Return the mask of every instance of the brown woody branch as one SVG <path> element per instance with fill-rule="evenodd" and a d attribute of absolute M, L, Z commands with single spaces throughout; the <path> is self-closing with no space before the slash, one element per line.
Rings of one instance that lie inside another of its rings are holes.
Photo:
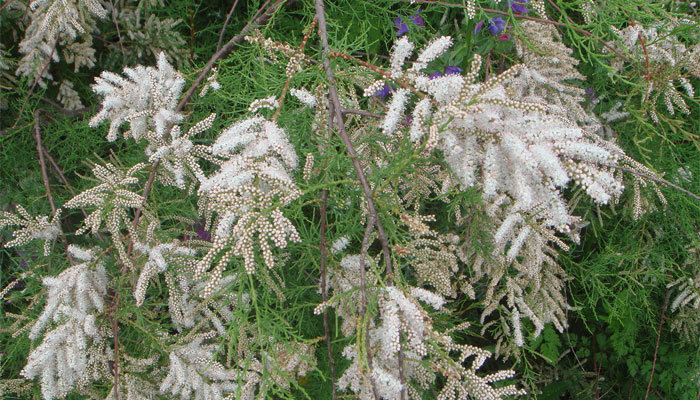
<path fill-rule="evenodd" d="M 339 100 L 336 85 L 334 72 L 330 64 L 330 58 L 331 52 L 329 46 L 327 34 L 327 26 L 325 17 L 324 4 L 323 0 L 315 0 L 316 14 L 316 18 L 318 21 L 318 30 L 321 40 L 323 48 L 323 62 L 328 82 L 329 100 L 333 107 L 334 116 L 336 120 L 337 130 L 344 144 L 352 162 L 363 190 L 370 216 L 368 223 L 368 231 L 372 225 L 376 226 L 381 245 L 387 271 L 388 284 L 393 286 L 394 278 L 394 274 L 388 240 L 380 220 L 374 203 L 372 191 L 369 185 L 361 165 L 357 154 L 350 140 L 344 123 L 342 111 L 343 108 Z M 402 353 L 400 350 L 399 355 L 399 376 L 403 378 L 403 361 Z M 401 400 L 405 399 L 405 389 L 401 389 Z M 403 379 L 400 380 L 403 387 Z"/>

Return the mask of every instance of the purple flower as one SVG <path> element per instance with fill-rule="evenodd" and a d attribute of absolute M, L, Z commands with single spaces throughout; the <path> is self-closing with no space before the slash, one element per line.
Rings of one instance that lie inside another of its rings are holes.
<path fill-rule="evenodd" d="M 408 26 L 404 20 L 400 17 L 398 17 L 394 20 L 397 30 L 397 37 L 409 32 Z M 424 22 L 423 18 L 419 14 L 421 11 L 420 7 L 415 14 L 409 17 L 410 21 L 417 26 L 422 27 L 424 26 Z"/>
<path fill-rule="evenodd" d="M 447 65 L 449 66 L 445 66 L 445 70 L 444 75 L 449 75 L 462 73 L 460 72 L 464 71 L 460 68 L 456 66 L 451 66 Z M 429 79 L 434 79 L 443 76 L 443 72 L 436 72 L 429 76 Z"/>
<path fill-rule="evenodd" d="M 476 34 L 480 31 L 484 24 L 484 23 L 485 22 L 481 21 L 477 23 L 473 32 L 475 34 Z"/>
<path fill-rule="evenodd" d="M 392 92 L 393 92 L 395 88 L 392 84 L 392 86 L 385 84 L 382 88 L 375 92 L 375 96 L 381 97 L 383 99 L 387 96 Z"/>
<path fill-rule="evenodd" d="M 195 232 L 197 233 L 198 239 L 205 241 L 211 241 L 211 237 L 210 233 L 205 230 L 205 226 L 203 223 L 199 222 L 195 222 L 193 226 Z"/>
<path fill-rule="evenodd" d="M 520 14 L 524 14 L 529 12 L 530 10 L 523 5 L 529 3 L 529 0 L 509 0 L 509 6 L 511 10 L 515 13 Z"/>
<path fill-rule="evenodd" d="M 495 35 L 504 30 L 506 24 L 504 20 L 500 17 L 495 17 L 497 18 L 493 18 L 487 28 L 491 34 Z"/>
<path fill-rule="evenodd" d="M 445 75 L 459 74 L 460 73 L 464 70 L 456 66 L 449 66 L 449 65 L 445 67 Z"/>

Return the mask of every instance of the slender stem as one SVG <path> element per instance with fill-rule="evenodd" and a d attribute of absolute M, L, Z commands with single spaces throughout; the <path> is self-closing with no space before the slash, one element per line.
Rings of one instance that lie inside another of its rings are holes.
<path fill-rule="evenodd" d="M 357 109 L 351 109 L 343 108 L 342 110 L 342 114 L 353 114 L 366 116 L 379 119 L 384 118 L 384 115 L 370 112 L 368 111 Z"/>
<path fill-rule="evenodd" d="M 293 73 L 290 73 L 287 78 L 278 102 L 278 106 L 272 118 L 273 121 L 276 121 L 281 111 L 282 107 L 287 91 L 288 91 Z M 302 42 L 299 49 L 299 53 L 303 54 L 303 51 L 307 41 L 317 21 L 314 19 L 304 35 Z M 290 64 L 292 61 L 290 58 Z"/>
<path fill-rule="evenodd" d="M 55 160 L 49 153 L 47 148 L 42 144 L 42 148 L 44 155 L 52 166 L 57 174 L 58 174 L 60 179 L 71 194 L 75 197 L 77 195 L 67 180 L 60 167 Z M 80 207 L 81 212 L 86 219 L 89 216 L 83 207 Z M 99 232 L 95 232 L 97 237 L 102 242 L 103 238 Z"/>
<path fill-rule="evenodd" d="M 193 94 L 200 84 L 204 81 L 216 62 L 231 53 L 236 46 L 243 42 L 245 36 L 256 27 L 265 23 L 277 10 L 286 0 L 278 0 L 267 8 L 263 8 L 270 2 L 268 0 L 256 14 L 253 20 L 244 27 L 239 34 L 230 39 L 223 47 L 212 56 L 200 73 L 196 80 L 188 90 L 176 108 L 176 112 L 181 112 L 189 102 Z"/>
<path fill-rule="evenodd" d="M 329 98 L 334 107 L 335 118 L 339 133 L 353 164 L 355 170 L 358 176 L 358 179 L 363 189 L 369 212 L 373 216 L 379 234 L 379 238 L 382 245 L 386 267 L 390 285 L 393 285 L 393 271 L 391 257 L 387 237 L 380 220 L 374 202 L 372 192 L 360 163 L 359 158 L 350 140 L 343 120 L 342 111 L 342 106 L 339 99 L 336 87 L 334 73 L 331 67 L 329 57 L 331 53 L 329 49 L 327 34 L 323 0 L 316 0 L 316 13 L 319 24 L 319 34 L 322 40 L 324 51 L 323 59 L 327 77 L 329 84 Z"/>
<path fill-rule="evenodd" d="M 605 165 L 646 179 L 647 179 L 670 187 L 674 189 L 684 193 L 696 199 L 696 200 L 700 200 L 700 196 L 697 195 L 685 189 L 662 178 L 651 175 L 641 172 L 637 171 L 633 169 L 621 166 L 615 165 Z"/>
<path fill-rule="evenodd" d="M 389 285 L 393 285 L 394 279 L 394 274 L 388 240 L 378 215 L 373 199 L 372 192 L 353 146 L 346 130 L 342 113 L 343 108 L 339 100 L 336 86 L 334 73 L 329 58 L 331 53 L 328 42 L 327 29 L 323 0 L 316 0 L 315 4 L 319 35 L 321 39 L 323 48 L 323 62 L 328 80 L 329 100 L 333 104 L 336 123 L 338 131 L 350 157 L 363 189 L 371 219 L 368 225 L 375 225 L 378 233 L 383 252 L 387 272 L 387 276 Z M 403 378 L 403 360 L 402 353 L 400 350 L 398 364 L 400 377 Z M 401 379 L 402 388 L 400 396 L 401 400 L 405 400 L 405 391 L 403 379 Z"/>
<path fill-rule="evenodd" d="M 225 31 L 225 30 L 234 11 L 238 3 L 238 0 L 235 0 L 235 1 L 230 10 L 227 16 L 223 26 L 220 32 L 219 38 L 217 43 L 216 52 L 218 52 L 221 48 Z"/>
<path fill-rule="evenodd" d="M 391 74 L 363 60 L 357 58 L 350 55 L 334 51 L 329 53 L 330 57 L 338 58 L 342 58 L 352 62 L 357 63 L 372 70 L 373 71 L 383 76 L 384 78 L 392 80 L 394 82 L 418 95 L 419 97 L 424 98 L 427 96 L 422 92 L 408 83 L 400 79 L 391 78 Z"/>
<path fill-rule="evenodd" d="M 657 360 L 658 351 L 660 342 L 661 334 L 661 329 L 664 321 L 665 313 L 666 308 L 669 300 L 670 294 L 669 288 L 667 289 L 662 307 L 660 319 L 657 331 L 657 338 L 654 353 L 652 365 L 649 379 L 645 394 L 644 400 L 647 400 L 650 392 L 651 387 L 654 374 L 655 367 Z"/>
<path fill-rule="evenodd" d="M 86 112 L 92 112 L 94 107 L 84 107 L 79 109 L 73 110 L 67 109 L 63 107 L 54 101 L 49 99 L 45 97 L 42 97 L 41 100 L 50 105 L 62 113 L 70 117 L 79 116 Z"/>
<path fill-rule="evenodd" d="M 116 10 L 114 5 L 113 0 L 109 0 L 112 8 L 111 12 L 112 18 L 112 20 L 115 26 L 119 43 L 119 44 L 123 58 L 126 58 L 125 50 L 123 46 L 122 36 L 121 36 L 119 24 L 116 17 Z"/>
<path fill-rule="evenodd" d="M 57 209 L 55 205 L 54 199 L 50 189 L 50 185 L 47 170 L 40 131 L 40 114 L 45 111 L 39 109 L 34 114 L 35 135 L 34 136 L 43 180 L 50 206 L 54 217 L 57 215 Z M 59 222 L 58 225 L 62 241 L 67 250 L 69 246 Z M 70 252 L 66 251 L 66 255 L 71 265 L 75 264 L 72 256 Z M 50 266 L 47 265 L 47 272 L 50 272 Z"/>

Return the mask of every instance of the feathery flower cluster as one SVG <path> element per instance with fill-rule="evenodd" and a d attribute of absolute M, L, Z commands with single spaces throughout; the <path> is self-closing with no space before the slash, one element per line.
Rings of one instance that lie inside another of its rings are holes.
<path fill-rule="evenodd" d="M 93 234 L 97 234 L 102 223 L 104 221 L 109 232 L 123 262 L 130 267 L 134 267 L 127 255 L 120 231 L 123 226 L 127 228 L 132 238 L 138 237 L 131 224 L 131 217 L 127 211 L 130 208 L 140 208 L 144 202 L 143 196 L 126 189 L 128 185 L 136 184 L 139 180 L 134 175 L 144 168 L 147 164 L 141 163 L 135 165 L 125 172 L 108 162 L 105 166 L 97 165 L 93 168 L 92 172 L 102 183 L 77 195 L 64 204 L 64 208 L 90 207 L 94 206 L 98 208 L 90 213 L 76 233 L 78 236 L 90 230 Z M 150 240 L 158 222 L 147 210 L 143 210 L 145 219 L 148 223 L 147 236 Z"/>
<path fill-rule="evenodd" d="M 411 399 L 422 399 L 419 389 L 427 390 L 436 380 L 439 373 L 448 381 L 440 390 L 439 398 L 454 399 L 469 396 L 484 400 L 500 399 L 504 396 L 524 394 L 511 384 L 497 389 L 491 386 L 493 382 L 512 377 L 514 371 L 502 371 L 483 377 L 477 376 L 476 371 L 491 354 L 487 351 L 471 346 L 454 344 L 450 337 L 433 329 L 432 320 L 418 300 L 428 303 L 435 309 L 440 309 L 446 301 L 443 297 L 423 288 L 414 287 L 404 291 L 395 286 L 376 288 L 376 280 L 370 272 L 367 284 L 368 297 L 379 297 L 379 319 L 371 318 L 362 336 L 368 337 L 366 345 L 358 341 L 345 347 L 343 355 L 352 362 L 337 382 L 338 388 L 351 391 L 364 400 L 378 397 L 386 399 L 400 399 L 405 391 Z M 318 315 L 325 306 L 336 305 L 336 312 L 342 319 L 342 330 L 345 337 L 362 328 L 360 293 L 356 290 L 360 284 L 360 270 L 365 267 L 360 255 L 347 255 L 341 261 L 341 270 L 332 271 L 329 285 L 336 300 L 320 305 L 315 311 Z M 463 366 L 466 358 L 476 356 L 469 369 Z M 455 360 L 447 355 L 459 351 L 461 359 Z M 403 365 L 399 366 L 398 351 L 403 352 Z M 404 381 L 402 385 L 400 374 L 401 369 Z"/>
<path fill-rule="evenodd" d="M 50 399 L 63 397 L 77 386 L 84 386 L 89 379 L 88 370 L 88 348 L 100 342 L 104 339 L 96 323 L 95 313 L 104 311 L 104 299 L 107 289 L 107 275 L 101 260 L 96 260 L 94 252 L 71 245 L 67 250 L 76 258 L 85 262 L 66 269 L 57 276 L 44 278 L 43 284 L 48 288 L 47 299 L 44 309 L 31 329 L 29 338 L 36 341 L 53 320 L 56 325 L 45 334 L 40 345 L 31 352 L 26 365 L 22 371 L 22 375 L 29 380 L 41 374 L 42 395 L 46 399 Z"/>
<path fill-rule="evenodd" d="M 700 77 L 700 44 L 688 46 L 679 40 L 677 36 L 669 33 L 671 29 L 679 27 L 690 22 L 681 20 L 671 19 L 668 27 L 659 25 L 646 27 L 639 24 L 633 24 L 621 30 L 611 27 L 613 31 L 619 38 L 619 42 L 616 47 L 628 54 L 632 55 L 635 60 L 640 60 L 640 65 L 644 65 L 647 70 L 642 72 L 648 81 L 644 101 L 650 103 L 649 114 L 655 122 L 659 122 L 658 116 L 655 110 L 658 99 L 662 95 L 668 112 L 673 116 L 676 106 L 683 113 L 689 115 L 690 111 L 681 93 L 676 87 L 676 82 L 680 85 L 689 97 L 694 97 L 694 89 L 687 76 Z M 620 58 L 614 58 L 611 62 L 612 67 L 618 72 L 624 67 L 625 61 Z"/>
<path fill-rule="evenodd" d="M 202 344 L 206 337 L 200 336 L 184 346 L 178 346 L 169 353 L 170 364 L 167 375 L 160 385 L 160 393 L 169 394 L 188 400 L 194 393 L 194 398 L 198 400 L 211 399 L 222 399 L 225 392 L 233 393 L 238 389 L 237 374 L 233 371 L 227 369 L 215 360 L 217 345 Z"/>
<path fill-rule="evenodd" d="M 284 216 L 280 208 L 286 206 L 300 195 L 291 173 L 298 165 L 298 157 L 284 130 L 273 121 L 267 120 L 258 114 L 238 122 L 224 130 L 210 149 L 211 153 L 226 160 L 217 171 L 201 183 L 199 194 L 207 200 L 207 213 L 217 212 L 218 217 L 213 246 L 200 262 L 196 272 L 197 277 L 202 276 L 210 267 L 214 257 L 230 244 L 233 248 L 225 253 L 211 272 L 210 284 L 205 289 L 205 297 L 211 293 L 228 261 L 234 256 L 242 256 L 247 273 L 254 273 L 256 266 L 254 244 L 257 238 L 265 265 L 269 268 L 274 267 L 277 262 L 273 254 L 271 243 L 278 248 L 285 248 L 289 241 L 296 242 L 301 239 L 291 221 Z"/>
<path fill-rule="evenodd" d="M 435 216 L 413 216 L 406 214 L 401 214 L 401 220 L 409 229 L 412 239 L 406 246 L 396 250 L 397 254 L 405 255 L 410 261 L 411 268 L 416 275 L 418 287 L 428 284 L 440 295 L 446 297 L 456 297 L 456 288 L 455 275 L 459 272 L 458 258 L 456 254 L 456 243 L 459 239 L 455 236 L 440 235 L 429 227 L 425 222 L 435 221 Z M 469 298 L 474 298 L 473 291 Z"/>
<path fill-rule="evenodd" d="M 148 130 L 153 130 L 161 137 L 167 135 L 166 128 L 182 120 L 182 115 L 175 111 L 184 83 L 184 78 L 168 62 L 165 53 L 159 53 L 157 68 L 138 66 L 131 68 L 125 68 L 123 72 L 127 78 L 106 71 L 96 78 L 96 82 L 92 87 L 97 94 L 103 96 L 102 108 L 90 121 L 90 126 L 94 127 L 106 120 L 110 120 L 110 125 L 107 140 L 112 141 L 117 140 L 119 127 L 128 121 L 130 129 L 124 133 L 124 139 L 131 137 L 138 141 L 145 136 Z"/>
<path fill-rule="evenodd" d="M 193 249 L 181 246 L 176 242 L 167 243 L 151 246 L 145 244 L 137 243 L 133 246 L 137 251 L 148 255 L 148 260 L 144 265 L 135 287 L 134 292 L 134 296 L 137 306 L 142 306 L 150 279 L 158 274 L 166 271 L 168 267 L 168 258 L 180 256 L 193 256 L 195 253 Z"/>
<path fill-rule="evenodd" d="M 160 161 L 161 168 L 157 176 L 163 184 L 175 186 L 181 189 L 185 189 L 186 185 L 185 177 L 189 177 L 191 181 L 201 182 L 206 179 L 205 175 L 197 161 L 201 158 L 217 164 L 218 160 L 211 156 L 208 147 L 204 145 L 196 145 L 191 141 L 194 136 L 210 128 L 216 118 L 216 114 L 212 114 L 190 127 L 184 136 L 179 125 L 173 127 L 163 136 L 150 131 L 148 133 L 149 146 L 145 150 L 150 162 Z"/>
<path fill-rule="evenodd" d="M 600 128 L 600 124 L 595 116 L 583 108 L 581 104 L 585 98 L 585 91 L 570 82 L 584 80 L 584 76 L 575 69 L 579 61 L 572 56 L 573 51 L 562 43 L 559 33 L 553 26 L 532 21 L 523 21 L 518 25 L 522 33 L 515 42 L 515 46 L 518 56 L 522 59 L 523 63 L 518 75 L 513 82 L 508 84 L 508 88 L 518 91 L 518 97 L 522 100 L 540 102 L 545 101 L 551 113 L 562 115 L 569 120 L 577 122 L 583 129 L 595 134 Z"/>
<path fill-rule="evenodd" d="M 621 148 L 596 136 L 595 121 L 578 106 L 573 114 L 567 114 L 567 106 L 581 100 L 582 91 L 561 81 L 581 77 L 568 63 L 571 51 L 563 45 L 552 46 L 549 40 L 543 54 L 519 48 L 526 64 L 516 66 L 483 82 L 476 81 L 481 64 L 481 58 L 475 54 L 470 73 L 463 75 L 454 74 L 433 78 L 422 72 L 430 61 L 442 54 L 451 44 L 450 38 L 437 38 L 418 53 L 417 60 L 405 73 L 399 75 L 399 61 L 392 63 L 392 73 L 429 96 L 419 101 L 414 108 L 419 124 L 412 124 L 409 134 L 412 140 L 418 140 L 428 131 L 438 131 L 439 148 L 462 189 L 478 185 L 495 221 L 493 264 L 480 259 L 473 267 L 477 272 L 474 279 L 466 279 L 463 289 L 470 293 L 476 280 L 486 278 L 492 280 L 485 300 L 484 317 L 489 315 L 504 298 L 512 311 L 514 326 L 520 327 L 519 315 L 531 318 L 538 334 L 549 321 L 561 330 L 565 325 L 566 302 L 562 294 L 565 275 L 555 261 L 556 253 L 549 250 L 548 242 L 566 246 L 556 235 L 564 233 L 576 241 L 580 218 L 570 215 L 568 204 L 561 192 L 572 182 L 582 187 L 596 203 L 605 204 L 617 199 L 623 190 L 622 176 L 613 169 L 620 165 L 655 175 L 625 155 Z M 394 122 L 401 118 L 412 94 L 403 92 L 394 95 L 383 123 L 386 131 L 396 135 Z M 526 35 L 556 37 L 550 27 L 524 24 Z M 511 265 L 519 272 L 515 277 L 505 273 Z M 394 47 L 394 53 L 411 45 L 405 43 Z M 522 344 L 522 332 L 515 332 L 517 344 Z M 402 54 L 391 59 L 405 61 L 407 57 Z M 587 129 L 581 128 L 575 121 L 582 122 Z M 535 39 L 535 45 L 545 43 Z M 483 270 L 482 264 L 492 265 Z"/>
<path fill-rule="evenodd" d="M 305 89 L 290 88 L 290 94 L 291 94 L 307 107 L 314 108 L 317 106 L 317 101 L 315 96 L 310 92 Z"/>
<path fill-rule="evenodd" d="M 96 27 L 95 17 L 102 19 L 106 18 L 107 11 L 100 2 L 92 0 L 66 0 L 62 1 L 36 0 L 29 4 L 28 16 L 30 20 L 25 32 L 25 36 L 19 44 L 19 51 L 24 55 L 16 71 L 17 75 L 26 76 L 36 80 L 41 87 L 46 87 L 45 79 L 53 79 L 45 67 L 52 60 L 57 63 L 60 59 L 56 47 L 60 43 L 75 43 L 66 54 L 66 61 L 74 63 L 76 71 L 81 65 L 94 65 L 95 58 L 90 34 Z M 80 37 L 84 42 L 75 42 Z"/>
<path fill-rule="evenodd" d="M 694 268 L 694 274 L 689 277 L 684 277 L 668 284 L 667 288 L 673 295 L 670 305 L 670 311 L 674 313 L 671 322 L 671 326 L 672 330 L 679 332 L 685 341 L 691 343 L 695 342 L 700 336 L 700 306 L 700 274 L 695 267 L 700 261 L 700 244 L 696 241 L 700 238 L 700 234 L 694 243 L 686 247 L 689 253 L 684 265 Z"/>
<path fill-rule="evenodd" d="M 0 211 L 0 230 L 6 226 L 15 225 L 22 226 L 22 228 L 18 229 L 13 232 L 14 239 L 5 243 L 5 247 L 21 246 L 35 239 L 39 239 L 44 240 L 44 256 L 50 255 L 51 245 L 56 239 L 60 231 L 59 221 L 61 213 L 61 209 L 58 210 L 50 222 L 46 216 L 37 216 L 33 218 L 20 204 L 15 207 L 20 216 L 4 211 Z"/>

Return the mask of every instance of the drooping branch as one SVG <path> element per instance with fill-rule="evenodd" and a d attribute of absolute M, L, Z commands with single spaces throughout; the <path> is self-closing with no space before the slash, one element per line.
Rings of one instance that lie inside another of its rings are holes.
<path fill-rule="evenodd" d="M 343 108 L 340 102 L 337 91 L 334 73 L 330 63 L 330 51 L 327 34 L 327 25 L 325 17 L 324 4 L 324 0 L 316 0 L 315 4 L 316 10 L 316 18 L 318 21 L 318 29 L 323 48 L 323 63 L 328 81 L 329 98 L 332 105 L 337 128 L 343 142 L 350 157 L 362 187 L 370 215 L 370 218 L 367 224 L 368 228 L 373 225 L 376 227 L 381 245 L 386 267 L 388 284 L 393 286 L 394 280 L 394 274 L 388 240 L 374 203 L 372 191 L 360 164 L 358 156 L 350 140 L 345 126 L 342 112 Z M 403 353 L 399 347 L 398 365 L 402 388 L 400 399 L 404 400 L 405 396 L 405 387 L 403 377 Z M 364 267 L 360 268 L 364 271 Z"/>
<path fill-rule="evenodd" d="M 370 214 L 374 217 L 374 221 L 379 235 L 379 239 L 382 246 L 389 282 L 389 284 L 393 284 L 394 277 L 390 251 L 387 237 L 380 220 L 374 202 L 372 192 L 360 163 L 359 158 L 349 138 L 344 122 L 342 112 L 343 108 L 339 100 L 335 80 L 335 76 L 332 68 L 330 64 L 330 56 L 331 52 L 328 45 L 327 30 L 323 1 L 321 0 L 316 0 L 316 17 L 318 20 L 318 28 L 323 46 L 323 61 L 328 81 L 329 98 L 334 108 L 334 112 L 339 133 L 352 162 L 360 183 L 363 189 L 364 195 Z"/>

